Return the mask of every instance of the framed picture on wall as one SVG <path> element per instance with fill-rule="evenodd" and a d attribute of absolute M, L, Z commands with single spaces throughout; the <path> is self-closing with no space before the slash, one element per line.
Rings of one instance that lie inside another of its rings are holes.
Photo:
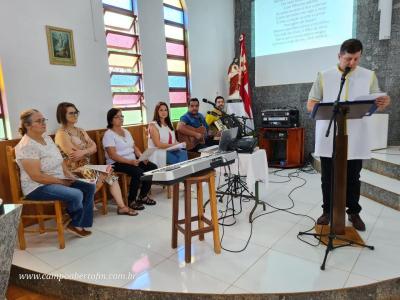
<path fill-rule="evenodd" d="M 61 65 L 76 66 L 74 47 L 73 34 L 72 30 L 50 26 L 46 26 L 46 31 L 48 47 L 49 56 L 50 64 Z"/>

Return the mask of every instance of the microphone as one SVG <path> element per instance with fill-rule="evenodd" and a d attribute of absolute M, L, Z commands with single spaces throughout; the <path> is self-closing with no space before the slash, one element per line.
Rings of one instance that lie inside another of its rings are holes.
<path fill-rule="evenodd" d="M 351 70 L 351 68 L 347 66 L 342 74 L 342 80 L 345 80 L 345 78 L 347 75 Z"/>
<path fill-rule="evenodd" d="M 202 101 L 202 102 L 212 105 L 214 107 L 215 107 L 215 103 L 212 102 L 207 100 L 208 99 L 203 98 Z"/>

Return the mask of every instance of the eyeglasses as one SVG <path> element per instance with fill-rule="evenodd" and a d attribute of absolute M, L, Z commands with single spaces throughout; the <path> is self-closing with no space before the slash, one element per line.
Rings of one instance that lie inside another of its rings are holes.
<path fill-rule="evenodd" d="M 73 116 L 79 116 L 80 112 L 79 111 L 76 111 L 72 112 L 68 112 L 67 114 L 71 116 L 75 115 Z"/>
<path fill-rule="evenodd" d="M 39 119 L 32 122 L 35 123 L 44 124 L 48 122 L 48 119 L 44 118 L 41 119 Z"/>
<path fill-rule="evenodd" d="M 115 118 L 124 119 L 124 115 L 119 115 L 121 116 L 116 115 L 116 116 L 113 117 Z"/>

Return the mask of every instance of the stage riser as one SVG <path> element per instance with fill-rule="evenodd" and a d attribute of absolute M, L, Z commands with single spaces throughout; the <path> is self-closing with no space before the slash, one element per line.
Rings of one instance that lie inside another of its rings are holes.
<path fill-rule="evenodd" d="M 400 195 L 391 191 L 386 190 L 378 186 L 365 182 L 361 178 L 361 195 L 387 206 L 400 211 Z M 375 159 L 371 159 L 363 162 L 363 168 L 372 172 L 388 177 L 399 180 L 400 178 L 400 166 L 395 164 Z M 320 172 L 321 169 L 319 157 L 312 156 L 313 158 L 312 162 L 314 169 Z"/>
<path fill-rule="evenodd" d="M 363 168 L 364 168 L 373 172 L 395 179 L 400 180 L 400 167 L 399 165 L 384 161 L 376 159 L 372 158 L 374 159 L 369 160 L 365 160 L 363 163 Z"/>

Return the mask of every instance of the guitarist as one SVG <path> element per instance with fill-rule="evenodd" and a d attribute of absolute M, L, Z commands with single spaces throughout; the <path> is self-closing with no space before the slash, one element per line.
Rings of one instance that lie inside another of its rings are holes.
<path fill-rule="evenodd" d="M 180 120 L 177 126 L 178 140 L 181 142 L 186 142 L 187 148 L 189 150 L 196 152 L 200 149 L 210 145 L 209 138 L 207 133 L 208 129 L 208 126 L 203 115 L 199 111 L 199 100 L 196 98 L 191 98 L 188 102 L 188 112 L 181 116 Z"/>

